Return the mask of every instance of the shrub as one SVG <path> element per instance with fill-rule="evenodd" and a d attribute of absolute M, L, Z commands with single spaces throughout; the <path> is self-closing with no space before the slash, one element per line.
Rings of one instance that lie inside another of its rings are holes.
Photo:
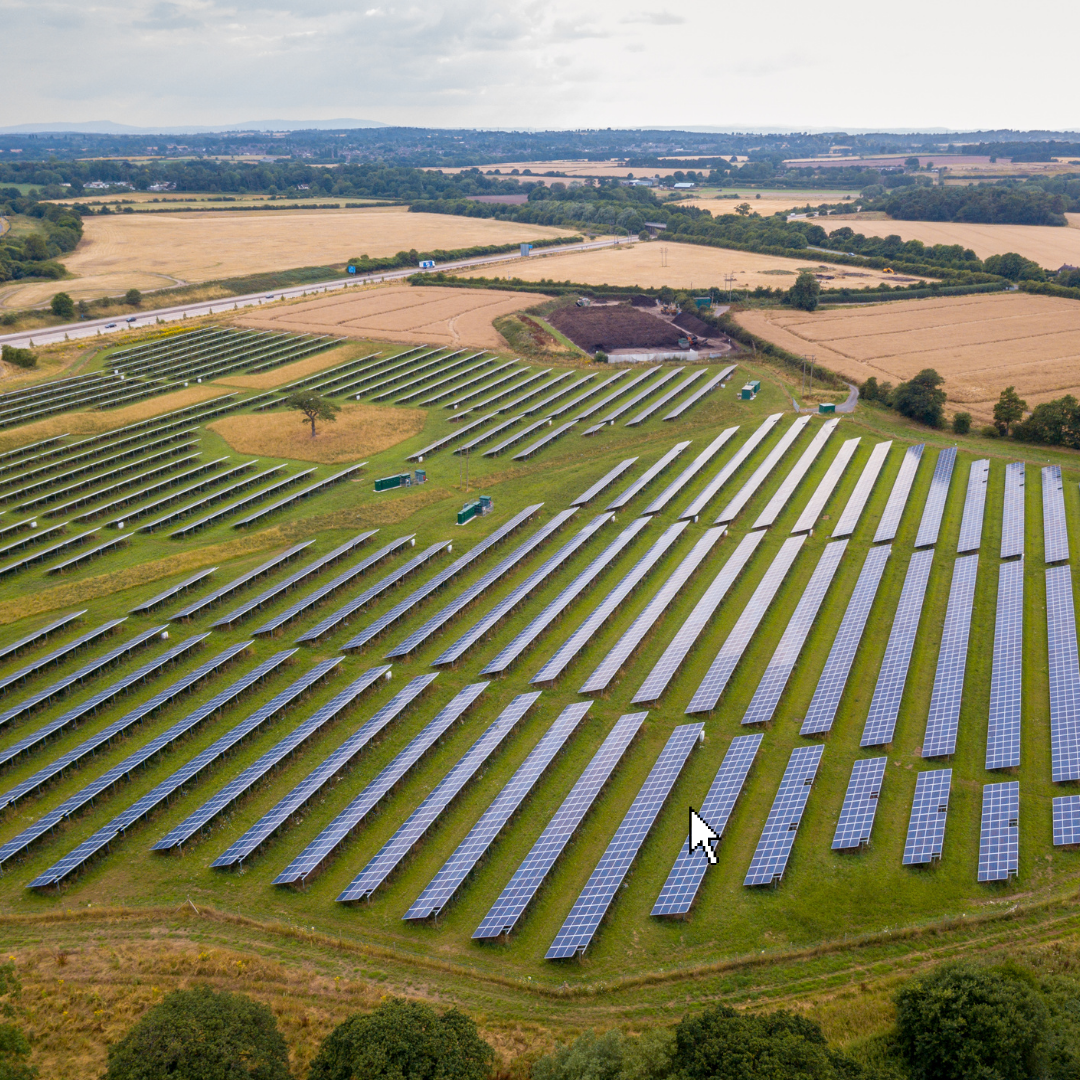
<path fill-rule="evenodd" d="M 960 435 L 966 435 L 970 432 L 972 420 L 971 414 L 966 412 L 955 413 L 952 419 L 952 429 L 955 434 Z"/>
<path fill-rule="evenodd" d="M 65 292 L 58 292 L 52 298 L 50 304 L 50 308 L 53 315 L 63 318 L 70 318 L 74 317 L 75 311 L 74 303 L 70 295 Z"/>
<path fill-rule="evenodd" d="M 943 408 L 946 398 L 945 392 L 939 388 L 945 380 L 933 369 L 924 369 L 910 380 L 897 386 L 891 395 L 891 403 L 901 414 L 935 428 L 943 427 Z"/>
<path fill-rule="evenodd" d="M 479 1035 L 472 1020 L 455 1008 L 439 1015 L 427 1004 L 390 998 L 371 1014 L 350 1016 L 323 1041 L 311 1065 L 307 1080 L 487 1080 L 494 1056 L 492 1049 Z"/>
<path fill-rule="evenodd" d="M 598 363 L 604 363 L 608 362 L 608 354 L 601 350 L 597 350 L 593 357 L 594 361 Z"/>
<path fill-rule="evenodd" d="M 204 985 L 191 990 L 178 990 L 167 995 L 160 1005 L 148 1011 L 122 1040 L 109 1048 L 106 1080 L 158 1080 L 166 1076 L 174 1080 L 215 1080 L 219 1077 L 231 1080 L 289 1080 L 288 1052 L 270 1008 L 243 995 L 221 992 Z"/>
<path fill-rule="evenodd" d="M 979 434 L 984 437 L 993 438 L 999 437 L 999 433 L 997 428 L 992 424 L 990 425 L 985 425 L 980 428 Z"/>
<path fill-rule="evenodd" d="M 0 1022 L 0 1080 L 32 1080 L 38 1071 L 27 1063 L 30 1052 L 30 1045 L 20 1028 L 14 1023 Z M 16 1002 L 21 992 L 21 986 L 13 963 L 9 962 L 0 966 L 0 1021 L 6 1021 L 16 1017 Z"/>
<path fill-rule="evenodd" d="M 125 301 L 128 305 L 137 307 L 141 306 L 142 298 L 141 292 L 136 288 L 130 288 L 125 295 Z"/>
<path fill-rule="evenodd" d="M 8 326 L 15 325 L 18 320 L 18 315 L 14 312 L 6 312 L 0 319 L 0 324 Z"/>
<path fill-rule="evenodd" d="M 3 345 L 0 357 L 5 363 L 9 363 L 22 368 L 35 368 L 37 363 L 36 355 L 29 349 L 16 348 L 8 345 Z"/>
<path fill-rule="evenodd" d="M 871 376 L 859 387 L 860 397 L 865 400 L 870 401 L 878 400 L 880 392 L 879 384 L 876 377 Z"/>
<path fill-rule="evenodd" d="M 786 301 L 789 306 L 808 311 L 815 311 L 818 305 L 821 291 L 819 283 L 811 271 L 803 271 L 798 276 L 796 280 L 787 293 Z"/>
<path fill-rule="evenodd" d="M 656 1029 L 637 1037 L 627 1037 L 616 1029 L 599 1036 L 592 1032 L 585 1033 L 568 1046 L 558 1045 L 555 1051 L 536 1062 L 532 1069 L 531 1080 L 669 1080 L 672 1068 L 671 1054 L 673 1035 L 670 1029 Z"/>

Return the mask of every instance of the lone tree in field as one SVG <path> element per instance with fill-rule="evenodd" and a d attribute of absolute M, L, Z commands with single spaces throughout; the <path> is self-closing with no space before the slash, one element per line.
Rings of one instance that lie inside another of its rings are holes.
<path fill-rule="evenodd" d="M 787 296 L 787 303 L 791 306 L 808 311 L 814 311 L 818 306 L 820 294 L 820 284 L 812 273 L 808 271 L 802 271 L 798 276 L 796 281 L 789 290 Z"/>
<path fill-rule="evenodd" d="M 943 424 L 943 408 L 946 398 L 945 392 L 940 388 L 945 380 L 933 369 L 923 369 L 909 381 L 902 383 L 892 392 L 891 399 L 894 408 L 903 415 L 934 428 L 941 428 Z"/>
<path fill-rule="evenodd" d="M 311 391 L 303 391 L 290 395 L 285 401 L 286 407 L 303 414 L 305 421 L 311 423 L 311 437 L 316 437 L 316 420 L 332 422 L 336 421 L 336 414 L 341 410 L 338 406 Z"/>
<path fill-rule="evenodd" d="M 1026 401 L 1020 398 L 1012 385 L 1002 391 L 993 411 L 994 423 L 1001 435 L 1007 436 L 1010 432 L 1012 426 L 1022 420 L 1024 411 L 1026 407 Z"/>

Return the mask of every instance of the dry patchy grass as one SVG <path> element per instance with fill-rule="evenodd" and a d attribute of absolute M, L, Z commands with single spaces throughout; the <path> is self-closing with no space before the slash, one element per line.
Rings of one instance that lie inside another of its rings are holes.
<path fill-rule="evenodd" d="M 266 412 L 227 416 L 207 425 L 239 453 L 278 457 L 331 464 L 356 461 L 389 448 L 419 433 L 424 427 L 426 410 L 402 408 L 389 408 L 360 404 L 344 404 L 334 422 L 316 422 L 317 434 L 313 439 L 307 418 L 296 412 Z"/>
<path fill-rule="evenodd" d="M 890 302 L 862 307 L 835 308 L 811 314 L 789 310 L 755 310 L 738 313 L 738 321 L 750 331 L 797 354 L 813 353 L 820 363 L 859 382 L 871 376 L 897 383 L 930 366 L 942 374 L 950 401 L 980 418 L 989 418 L 1001 388 L 1013 384 L 1030 406 L 1066 393 L 1080 394 L 1080 305 L 1068 300 L 1017 293 Z"/>
<path fill-rule="evenodd" d="M 450 288 L 395 285 L 350 290 L 238 318 L 240 324 L 257 328 L 309 333 L 334 333 L 366 338 L 371 337 L 411 343 L 451 346 L 473 346 L 494 349 L 505 347 L 505 343 L 492 325 L 492 320 L 549 299 L 538 294 Z"/>

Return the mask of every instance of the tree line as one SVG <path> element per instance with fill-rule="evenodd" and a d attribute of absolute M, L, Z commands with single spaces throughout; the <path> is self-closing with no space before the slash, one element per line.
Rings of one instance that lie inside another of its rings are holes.
<path fill-rule="evenodd" d="M 83 227 L 80 214 L 68 207 L 27 199 L 15 188 L 0 189 L 0 215 L 7 216 L 20 214 L 30 218 L 35 227 L 32 231 L 16 233 L 10 230 L 0 237 L 0 282 L 28 277 L 58 279 L 64 277 L 65 269 L 55 260 L 61 255 L 74 249 L 82 237 Z"/>

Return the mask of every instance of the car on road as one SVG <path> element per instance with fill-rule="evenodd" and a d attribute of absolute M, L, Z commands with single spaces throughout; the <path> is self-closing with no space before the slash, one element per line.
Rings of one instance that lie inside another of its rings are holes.
<path fill-rule="evenodd" d="M 117 327 L 117 323 L 113 322 L 112 322 L 105 325 L 106 330 L 107 329 L 112 329 Z"/>

